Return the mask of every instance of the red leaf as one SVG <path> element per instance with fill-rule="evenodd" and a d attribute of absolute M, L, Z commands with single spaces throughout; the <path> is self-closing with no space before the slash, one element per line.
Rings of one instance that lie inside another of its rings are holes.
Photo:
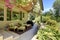
<path fill-rule="evenodd" d="M 12 9 L 13 7 L 13 6 L 10 2 L 9 0 L 5 0 L 5 4 L 8 8 Z"/>
<path fill-rule="evenodd" d="M 9 3 L 9 0 L 5 0 L 6 3 Z"/>

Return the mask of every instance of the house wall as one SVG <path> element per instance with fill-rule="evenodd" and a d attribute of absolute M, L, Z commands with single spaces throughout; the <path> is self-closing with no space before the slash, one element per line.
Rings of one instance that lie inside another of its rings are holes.
<path fill-rule="evenodd" d="M 0 21 L 0 29 L 4 29 L 4 27 L 10 23 L 14 23 L 19 22 L 23 25 L 24 22 L 25 24 L 28 19 L 28 13 L 24 13 L 24 18 L 21 19 L 23 20 L 17 20 L 5 21 Z"/>

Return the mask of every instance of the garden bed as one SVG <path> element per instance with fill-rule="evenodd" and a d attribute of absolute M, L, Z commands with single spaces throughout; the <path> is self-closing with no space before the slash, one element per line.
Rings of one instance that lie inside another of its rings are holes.
<path fill-rule="evenodd" d="M 14 33 L 21 34 L 31 29 L 32 28 L 25 29 L 27 28 L 22 28 L 21 26 L 21 29 L 9 29 L 9 31 L 16 32 Z"/>
<path fill-rule="evenodd" d="M 6 26 L 7 30 L 14 32 L 18 34 L 21 34 L 31 29 L 33 25 L 29 23 L 31 22 L 29 20 L 27 23 L 22 25 L 22 24 L 18 22 L 19 23 L 10 23 Z"/>

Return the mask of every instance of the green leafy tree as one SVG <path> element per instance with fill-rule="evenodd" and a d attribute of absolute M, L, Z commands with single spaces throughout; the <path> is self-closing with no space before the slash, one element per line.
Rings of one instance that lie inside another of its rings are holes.
<path fill-rule="evenodd" d="M 58 18 L 60 15 L 59 16 L 60 6 L 60 0 L 56 0 L 53 5 L 53 7 L 55 10 L 55 15 L 57 21 L 58 19 Z"/>
<path fill-rule="evenodd" d="M 56 9 L 60 9 L 60 0 L 56 0 L 53 5 L 53 8 Z"/>

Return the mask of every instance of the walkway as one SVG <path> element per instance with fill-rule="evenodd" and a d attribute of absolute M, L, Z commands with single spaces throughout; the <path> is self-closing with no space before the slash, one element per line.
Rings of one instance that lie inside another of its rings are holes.
<path fill-rule="evenodd" d="M 37 32 L 37 25 L 35 23 L 33 27 L 31 27 L 33 28 L 20 35 L 13 32 L 7 31 L 2 31 L 4 30 L 0 31 L 0 34 L 5 38 L 3 39 L 11 38 L 11 37 L 15 40 L 31 40 L 33 37 Z"/>
<path fill-rule="evenodd" d="M 33 37 L 37 32 L 37 26 L 38 25 L 34 24 L 33 28 L 30 30 L 26 32 L 19 36 L 20 37 L 14 40 L 31 40 Z"/>

